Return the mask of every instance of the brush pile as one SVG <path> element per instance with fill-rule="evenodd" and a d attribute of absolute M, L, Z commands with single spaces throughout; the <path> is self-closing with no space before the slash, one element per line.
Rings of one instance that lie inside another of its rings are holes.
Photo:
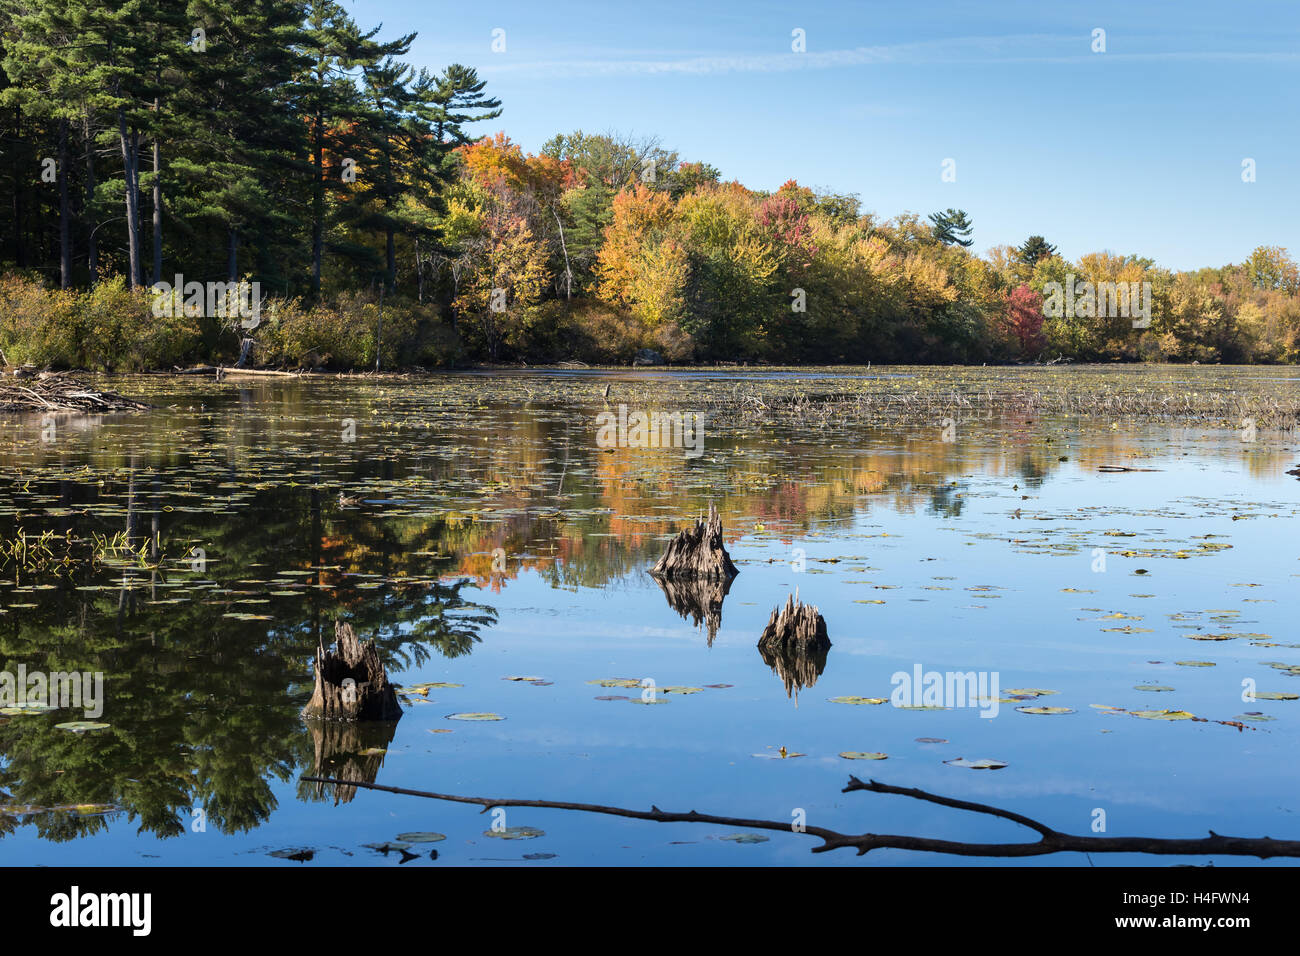
<path fill-rule="evenodd" d="M 151 406 L 112 392 L 95 388 L 71 378 L 46 372 L 36 373 L 21 368 L 0 378 L 0 411 L 34 412 L 75 411 L 90 413 L 147 409 Z"/>

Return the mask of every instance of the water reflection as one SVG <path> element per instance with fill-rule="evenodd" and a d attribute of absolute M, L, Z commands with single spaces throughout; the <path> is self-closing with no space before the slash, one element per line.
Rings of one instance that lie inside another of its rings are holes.
<path fill-rule="evenodd" d="M 755 531 L 784 546 L 811 531 L 840 527 L 874 508 L 959 517 L 968 475 L 1003 476 L 1029 492 L 1065 468 L 1083 472 L 1152 452 L 1128 432 L 1104 428 L 1034 432 L 1030 422 L 994 420 L 965 426 L 951 444 L 921 430 L 863 430 L 834 449 L 822 434 L 759 428 L 712 435 L 703 459 L 632 449 L 601 450 L 582 438 L 586 411 L 559 401 L 490 401 L 470 391 L 347 383 L 221 389 L 172 383 L 147 416 L 105 416 L 61 428 L 58 443 L 41 444 L 38 424 L 10 420 L 0 454 L 0 539 L 51 532 L 61 538 L 48 559 L 0 563 L 0 669 L 104 671 L 109 729 L 79 735 L 53 726 L 80 714 L 0 715 L 0 835 L 30 822 L 45 840 L 70 840 L 104 830 L 114 808 L 148 834 L 179 836 L 201 807 L 209 827 L 229 834 L 259 827 L 277 810 L 272 784 L 304 771 L 351 781 L 376 781 L 393 728 L 302 723 L 298 713 L 310 694 L 312 654 L 340 618 L 377 644 L 390 671 L 469 655 L 498 618 L 480 596 L 533 574 L 554 588 L 648 587 L 645 571 L 681 522 L 716 500 L 728 541 Z M 731 582 L 660 581 L 667 605 L 715 641 Z M 828 654 L 764 649 L 759 654 L 793 699 L 824 675 Z M 1295 462 L 1287 451 L 1259 446 L 1242 459 L 1248 474 L 1276 474 Z M 357 788 L 303 784 L 301 800 L 349 802 Z M 1156 450 L 1204 440 L 1195 429 L 1165 437 Z M 342 438 L 345 418 L 358 422 L 356 442 Z M 356 507 L 339 508 L 342 493 L 361 499 Z"/>
<path fill-rule="evenodd" d="M 721 623 L 721 614 L 723 602 L 730 590 L 732 579 L 718 580 L 709 580 L 697 578 L 655 578 L 670 607 L 684 619 L 689 619 L 697 629 L 703 624 L 707 633 L 707 646 L 711 647 Z"/>

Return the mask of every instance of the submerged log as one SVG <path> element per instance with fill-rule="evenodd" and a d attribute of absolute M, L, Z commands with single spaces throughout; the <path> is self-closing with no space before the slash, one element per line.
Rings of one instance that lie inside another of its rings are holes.
<path fill-rule="evenodd" d="M 831 646 L 824 619 L 815 606 L 799 602 L 797 593 L 789 598 L 784 606 L 774 609 L 758 643 L 758 649 L 765 663 L 782 678 L 788 697 L 797 695 L 798 690 L 814 685 L 824 670 L 828 652 Z"/>
<path fill-rule="evenodd" d="M 403 715 L 394 688 L 389 682 L 373 639 L 362 645 L 349 623 L 336 622 L 337 653 L 325 650 L 319 642 L 315 665 L 315 686 L 312 698 L 301 714 L 307 718 L 343 720 L 396 721 Z"/>
<path fill-rule="evenodd" d="M 715 505 L 710 501 L 708 519 L 696 519 L 695 526 L 679 533 L 649 573 L 657 579 L 697 579 L 730 581 L 738 572 L 724 546 L 721 523 Z"/>
<path fill-rule="evenodd" d="M 721 622 L 722 605 L 730 586 L 730 579 L 720 580 L 655 578 L 671 607 L 684 619 L 690 618 L 697 629 L 702 624 L 707 628 L 707 644 L 711 647 Z"/>

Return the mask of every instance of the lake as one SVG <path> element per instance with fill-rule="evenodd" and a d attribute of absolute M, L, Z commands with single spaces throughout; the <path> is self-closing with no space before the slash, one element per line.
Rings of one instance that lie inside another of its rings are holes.
<path fill-rule="evenodd" d="M 92 865 L 1088 865 L 1080 854 L 1003 861 L 888 850 L 815 854 L 810 836 L 697 823 L 659 823 L 532 807 L 498 811 L 298 779 L 317 774 L 443 793 L 662 808 L 972 842 L 1033 839 L 1014 823 L 891 795 L 841 792 L 851 775 L 1011 809 L 1073 834 L 1299 837 L 1300 639 L 1293 602 L 1300 573 L 1300 445 L 1295 429 L 1300 377 L 1293 368 L 1082 367 L 1050 369 L 515 370 L 422 376 L 230 379 L 136 376 L 103 383 L 156 406 L 145 413 L 0 419 L 0 671 L 102 673 L 102 714 L 9 703 L 0 715 L 0 845 L 9 864 Z M 317 642 L 330 644 L 338 620 L 375 642 L 405 701 L 396 726 L 304 723 Z M 661 587 L 647 572 L 672 538 L 713 502 L 738 573 L 719 607 Z M 821 660 L 767 661 L 756 646 L 771 613 L 795 591 L 823 615 L 832 647 Z M 678 412 L 687 430 L 675 447 L 637 447 L 635 430 L 598 435 L 601 413 L 617 417 Z M 980 700 L 953 698 L 953 674 L 978 676 Z M 1095 865 L 1162 863 L 1162 858 L 1106 853 Z M 1282 864 L 1245 858 L 1168 857 L 1163 862 Z M 945 693 L 898 698 L 916 677 Z"/>

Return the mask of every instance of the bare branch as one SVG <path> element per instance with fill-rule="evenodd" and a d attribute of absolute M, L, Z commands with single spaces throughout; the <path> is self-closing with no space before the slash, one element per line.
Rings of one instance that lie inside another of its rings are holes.
<path fill-rule="evenodd" d="M 1163 855 L 1222 855 L 1268 857 L 1300 857 L 1300 841 L 1241 837 L 1226 837 L 1210 831 L 1210 837 L 1195 839 L 1129 837 L 1079 836 L 1062 833 L 1022 815 L 984 804 L 944 797 L 914 788 L 902 788 L 872 781 L 865 783 L 853 776 L 843 792 L 860 790 L 893 794 L 1003 818 L 1037 831 L 1041 836 L 1038 841 L 1017 843 L 972 843 L 888 834 L 845 834 L 813 825 L 798 830 L 788 821 L 761 820 L 700 813 L 664 812 L 654 805 L 647 811 L 584 803 L 528 799 L 471 797 L 305 775 L 304 781 L 363 788 L 481 806 L 484 812 L 495 807 L 530 807 L 579 811 L 661 822 L 689 822 L 804 834 L 820 838 L 823 844 L 812 849 L 814 853 L 843 848 L 855 848 L 860 856 L 874 849 L 897 849 L 985 857 L 1029 857 L 1065 852 L 1097 853 L 1124 852 Z"/>

